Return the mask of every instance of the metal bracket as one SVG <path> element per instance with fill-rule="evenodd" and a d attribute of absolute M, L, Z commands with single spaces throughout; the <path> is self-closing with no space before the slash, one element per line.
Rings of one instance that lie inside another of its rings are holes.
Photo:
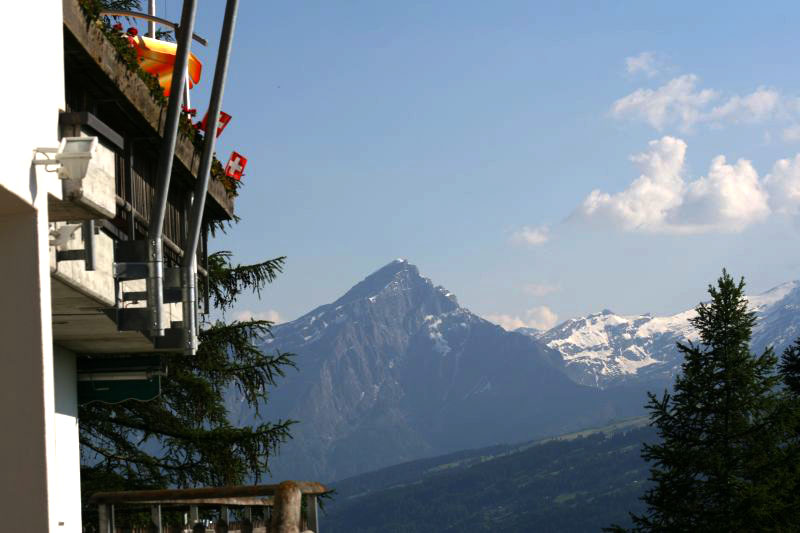
<path fill-rule="evenodd" d="M 67 261 L 82 260 L 86 263 L 84 267 L 86 271 L 95 271 L 95 225 L 93 220 L 88 220 L 81 224 L 84 249 L 66 250 L 56 251 L 56 262 Z M 74 225 L 77 226 L 66 232 L 67 237 L 73 233 L 77 229 L 78 225 Z M 58 243 L 60 239 L 64 238 L 64 234 L 59 234 L 53 244 Z"/>

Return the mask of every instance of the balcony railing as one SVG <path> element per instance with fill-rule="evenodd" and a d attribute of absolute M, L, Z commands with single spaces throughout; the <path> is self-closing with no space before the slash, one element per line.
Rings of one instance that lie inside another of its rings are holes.
<path fill-rule="evenodd" d="M 150 511 L 150 523 L 142 531 L 174 532 L 219 531 L 263 532 L 306 531 L 319 532 L 318 497 L 330 491 L 323 485 L 317 482 L 286 481 L 275 485 L 262 485 L 153 490 L 95 493 L 89 502 L 98 506 L 98 527 L 100 533 L 116 533 L 124 529 L 117 529 L 117 524 L 124 522 L 126 513 Z M 184 515 L 179 525 L 166 525 L 163 514 L 169 511 Z M 129 526 L 125 531 L 133 530 Z"/>
<path fill-rule="evenodd" d="M 188 229 L 191 203 L 197 177 L 200 155 L 189 137 L 178 136 L 163 229 L 164 267 L 164 305 L 154 306 L 164 315 L 166 335 L 149 337 L 153 323 L 146 323 L 144 280 L 141 269 L 134 268 L 147 262 L 146 254 L 140 245 L 146 241 L 155 210 L 158 182 L 156 173 L 164 125 L 164 107 L 151 96 L 150 88 L 120 61 L 117 52 L 96 25 L 88 23 L 76 0 L 64 0 L 65 96 L 67 110 L 60 117 L 60 132 L 63 137 L 93 136 L 99 138 L 99 147 L 88 178 L 76 185 L 65 183 L 64 188 L 73 187 L 63 198 L 50 198 L 50 214 L 55 230 L 74 222 L 93 221 L 95 230 L 85 225 L 82 229 L 66 228 L 63 233 L 73 235 L 53 252 L 51 262 L 53 277 L 54 341 L 81 353 L 129 353 L 145 351 L 178 349 L 182 316 L 180 291 L 184 282 L 177 268 L 182 264 Z M 197 257 L 201 302 L 208 302 L 202 297 L 207 265 L 207 233 L 209 225 L 233 218 L 233 199 L 222 183 L 212 179 L 209 185 Z M 81 262 L 76 259 L 87 256 L 87 250 L 91 250 L 97 261 Z M 108 318 L 114 321 L 119 335 L 111 335 Z"/>

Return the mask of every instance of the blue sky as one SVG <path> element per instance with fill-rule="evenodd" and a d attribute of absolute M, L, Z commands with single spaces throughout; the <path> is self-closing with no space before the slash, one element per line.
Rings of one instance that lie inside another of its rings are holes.
<path fill-rule="evenodd" d="M 361 278 L 397 257 L 406 257 L 427 276 L 457 294 L 462 304 L 509 327 L 524 324 L 543 327 L 569 317 L 609 308 L 619 313 L 672 313 L 694 306 L 724 266 L 747 279 L 753 293 L 799 277 L 797 214 L 800 198 L 800 105 L 796 4 L 595 2 L 546 4 L 530 2 L 243 2 L 223 108 L 234 117 L 217 145 L 223 160 L 234 149 L 249 158 L 244 187 L 235 207 L 243 221 L 211 246 L 233 251 L 242 263 L 279 255 L 288 255 L 286 272 L 261 297 L 244 298 L 238 312 L 289 320 L 336 298 Z M 197 32 L 216 42 L 224 2 L 201 2 Z M 196 51 L 205 62 L 204 80 L 193 92 L 193 105 L 204 111 L 216 53 L 214 45 Z M 177 20 L 180 2 L 157 0 L 160 13 Z"/>

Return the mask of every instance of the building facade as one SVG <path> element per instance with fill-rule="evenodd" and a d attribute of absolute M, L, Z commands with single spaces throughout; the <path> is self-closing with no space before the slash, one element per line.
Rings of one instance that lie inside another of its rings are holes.
<path fill-rule="evenodd" d="M 186 280 L 179 276 L 200 156 L 190 136 L 178 135 L 164 220 L 163 335 L 153 334 L 145 279 L 149 268 L 143 252 L 158 193 L 157 161 L 163 149 L 165 105 L 154 98 L 150 87 L 126 65 L 98 25 L 87 17 L 77 0 L 29 0 L 12 8 L 35 16 L 14 17 L 29 24 L 11 23 L 3 34 L 8 49 L 2 60 L 4 71 L 13 74 L 0 91 L 6 103 L 7 127 L 0 144 L 0 302 L 0 374 L 5 380 L 0 392 L 0 473 L 0 503 L 5 531 L 81 531 L 80 468 L 78 404 L 87 399 L 81 390 L 96 389 L 98 370 L 106 360 L 163 359 L 182 355 L 184 342 L 182 302 Z M 197 259 L 197 285 L 203 288 L 208 226 L 232 218 L 234 202 L 226 185 L 212 178 L 208 190 Z M 114 380 L 146 379 L 118 365 Z"/>

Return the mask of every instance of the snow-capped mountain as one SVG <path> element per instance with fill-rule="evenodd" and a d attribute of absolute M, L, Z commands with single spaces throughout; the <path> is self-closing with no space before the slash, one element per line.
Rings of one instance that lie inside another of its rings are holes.
<path fill-rule="evenodd" d="M 622 316 L 608 311 L 568 320 L 543 333 L 519 330 L 540 340 L 561 354 L 567 374 L 577 383 L 600 387 L 607 387 L 624 381 L 639 380 L 672 380 L 682 361 L 675 346 L 677 341 L 698 340 L 690 321 L 697 313 L 692 309 L 670 316 L 660 317 L 648 315 Z M 770 344 L 779 353 L 800 334 L 800 283 L 795 281 L 783 284 L 763 293 L 748 298 L 758 320 L 753 332 L 752 347 L 759 352 Z"/>
<path fill-rule="evenodd" d="M 288 418 L 301 421 L 292 429 L 293 439 L 283 446 L 271 467 L 275 477 L 327 481 L 430 455 L 503 442 L 516 442 L 604 423 L 612 418 L 640 414 L 645 393 L 611 392 L 576 384 L 564 374 L 559 354 L 533 337 L 506 331 L 461 307 L 453 294 L 420 275 L 417 267 L 404 260 L 395 260 L 367 277 L 334 302 L 318 307 L 297 320 L 274 327 L 274 338 L 265 340 L 265 348 L 296 353 L 299 372 L 290 371 L 273 392 L 262 411 L 267 419 Z M 240 422 L 255 415 L 245 410 L 240 413 Z"/>

